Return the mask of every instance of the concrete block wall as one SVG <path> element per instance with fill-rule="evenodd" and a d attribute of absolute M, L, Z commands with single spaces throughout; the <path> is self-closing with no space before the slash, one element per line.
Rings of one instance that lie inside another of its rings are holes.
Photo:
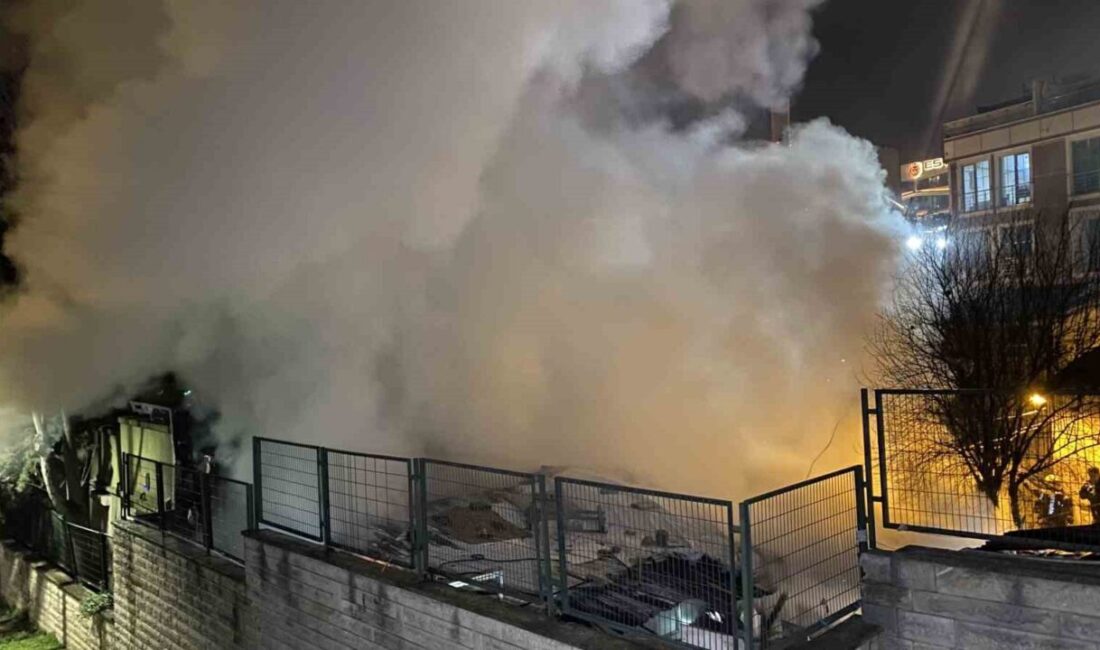
<path fill-rule="evenodd" d="M 871 551 L 863 556 L 864 582 L 863 618 L 884 629 L 877 645 L 884 650 L 926 650 L 948 648 L 975 650 L 1013 648 L 1100 650 L 1100 568 L 1081 562 L 1064 562 L 1003 556 L 977 551 L 950 551 L 913 546 L 894 552 Z"/>
<path fill-rule="evenodd" d="M 0 551 L 0 594 L 8 603 L 26 609 L 41 628 L 52 632 L 74 650 L 203 650 L 212 649 L 339 650 L 365 648 L 507 650 L 625 649 L 654 646 L 612 637 L 587 626 L 556 621 L 535 608 L 517 608 L 486 596 L 459 592 L 439 584 L 422 582 L 412 573 L 345 554 L 337 553 L 270 531 L 246 532 L 246 564 L 242 567 L 153 529 L 130 522 L 117 522 L 112 529 L 112 555 L 114 610 L 99 622 L 79 617 L 80 602 L 89 593 L 65 574 L 7 544 Z"/>
<path fill-rule="evenodd" d="M 246 537 L 247 581 L 250 594 L 258 609 L 259 647 L 283 650 L 346 650 L 364 648 L 539 650 L 565 650 L 578 647 L 629 647 L 622 641 L 601 635 L 593 643 L 590 630 L 554 622 L 544 615 L 499 605 L 510 621 L 488 616 L 448 600 L 463 597 L 452 590 L 432 594 L 433 586 L 417 584 L 413 575 L 392 568 L 384 569 L 357 558 L 330 553 L 305 544 L 298 544 L 279 534 L 262 531 Z M 561 640 L 537 630 L 541 627 L 562 637 L 577 636 L 583 640 Z M 485 604 L 486 596 L 472 596 Z"/>
<path fill-rule="evenodd" d="M 255 619 L 242 568 L 224 559 L 208 554 L 202 549 L 144 526 L 129 522 L 117 522 L 113 529 L 113 560 L 115 637 L 113 647 L 123 649 L 157 648 L 167 650 L 230 649 L 255 649 Z"/>
<path fill-rule="evenodd" d="M 105 650 L 113 647 L 113 625 L 110 615 L 93 620 L 79 616 L 81 603 L 90 592 L 67 575 L 44 561 L 35 558 L 12 542 L 6 540 L 0 547 L 0 598 L 9 605 L 26 611 L 30 619 L 41 629 L 51 633 L 68 648 L 75 650 Z"/>

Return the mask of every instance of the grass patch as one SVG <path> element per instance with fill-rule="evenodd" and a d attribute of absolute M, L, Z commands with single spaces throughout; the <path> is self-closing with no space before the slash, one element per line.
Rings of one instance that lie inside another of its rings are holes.
<path fill-rule="evenodd" d="M 52 635 L 36 630 L 23 613 L 6 607 L 0 614 L 0 650 L 59 650 L 64 647 Z"/>

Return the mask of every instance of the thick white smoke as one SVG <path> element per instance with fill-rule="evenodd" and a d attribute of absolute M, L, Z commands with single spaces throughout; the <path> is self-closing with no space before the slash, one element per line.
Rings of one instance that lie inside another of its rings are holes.
<path fill-rule="evenodd" d="M 730 144 L 744 120 L 727 108 L 682 129 L 651 113 L 644 119 L 593 118 L 592 106 L 616 106 L 624 97 L 675 96 L 711 106 L 777 105 L 796 87 L 813 50 L 808 0 L 556 0 L 544 2 L 219 2 L 134 0 L 50 5 L 10 18 L 32 42 L 18 159 L 22 182 L 11 203 L 22 217 L 9 248 L 24 270 L 25 289 L 8 304 L 0 329 L 0 378 L 4 399 L 21 408 L 78 410 L 166 369 L 178 370 L 219 413 L 225 438 L 256 433 L 369 451 L 428 454 L 514 466 L 565 465 L 671 488 L 738 496 L 748 487 L 801 475 L 853 400 L 862 341 L 892 272 L 895 252 L 874 149 L 821 121 L 795 131 L 789 146 Z M 638 66 L 660 69 L 659 82 L 639 82 Z"/>

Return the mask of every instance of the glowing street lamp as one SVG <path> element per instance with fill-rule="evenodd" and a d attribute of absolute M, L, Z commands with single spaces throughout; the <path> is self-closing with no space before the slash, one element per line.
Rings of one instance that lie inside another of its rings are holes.
<path fill-rule="evenodd" d="M 1036 408 L 1040 408 L 1048 402 L 1047 398 L 1040 394 L 1036 392 L 1031 394 L 1028 399 L 1029 403 Z"/>

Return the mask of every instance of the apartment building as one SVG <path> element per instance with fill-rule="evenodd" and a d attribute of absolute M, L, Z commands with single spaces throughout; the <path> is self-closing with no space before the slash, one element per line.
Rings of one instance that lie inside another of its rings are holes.
<path fill-rule="evenodd" d="M 976 114 L 944 124 L 944 164 L 950 168 L 950 198 L 955 227 L 963 230 L 986 229 L 999 236 L 1008 235 L 1032 240 L 1035 219 L 1056 219 L 1068 210 L 1072 219 L 1080 221 L 1085 236 L 1100 237 L 1100 78 L 1055 82 L 1037 81 L 1032 86 L 1030 94 L 993 106 L 979 109 Z"/>

